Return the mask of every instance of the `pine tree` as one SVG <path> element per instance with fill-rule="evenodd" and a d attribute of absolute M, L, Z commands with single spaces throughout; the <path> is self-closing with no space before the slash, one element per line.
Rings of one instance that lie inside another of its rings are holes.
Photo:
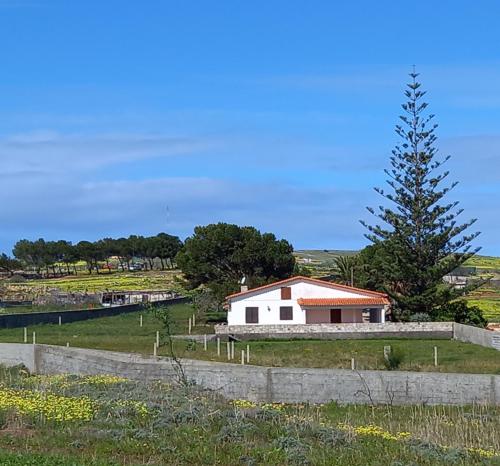
<path fill-rule="evenodd" d="M 446 304 L 464 292 L 445 285 L 442 278 L 480 250 L 470 244 L 481 233 L 477 232 L 468 234 L 464 233 L 477 219 L 473 219 L 465 223 L 457 223 L 457 217 L 463 212 L 458 207 L 458 202 L 445 203 L 443 199 L 458 182 L 441 187 L 450 172 L 441 170 L 442 165 L 449 160 L 450 156 L 439 159 L 437 154 L 434 115 L 426 112 L 428 104 L 422 101 L 425 94 L 417 80 L 418 74 L 414 72 L 410 73 L 411 80 L 405 91 L 407 102 L 402 105 L 404 113 L 400 118 L 403 124 L 396 125 L 396 132 L 402 141 L 392 152 L 390 159 L 391 169 L 384 171 L 388 177 L 387 183 L 391 189 L 387 192 L 379 188 L 374 190 L 389 201 L 389 206 L 379 206 L 378 210 L 369 207 L 368 211 L 383 221 L 382 225 L 369 225 L 365 222 L 360 222 L 370 231 L 365 236 L 374 243 L 384 243 L 386 252 L 382 272 L 391 286 L 386 290 L 393 299 L 403 318 L 416 313 L 432 314 L 433 309 Z"/>

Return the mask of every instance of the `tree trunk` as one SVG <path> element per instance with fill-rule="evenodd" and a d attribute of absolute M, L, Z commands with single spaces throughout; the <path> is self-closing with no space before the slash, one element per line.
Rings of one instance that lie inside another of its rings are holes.
<path fill-rule="evenodd" d="M 160 257 L 161 265 L 161 269 L 162 271 L 166 269 L 165 268 L 164 261 L 162 257 Z"/>

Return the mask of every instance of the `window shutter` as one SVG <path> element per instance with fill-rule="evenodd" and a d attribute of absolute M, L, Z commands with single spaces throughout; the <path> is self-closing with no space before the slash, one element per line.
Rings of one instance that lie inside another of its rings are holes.
<path fill-rule="evenodd" d="M 258 307 L 246 307 L 246 323 L 258 323 Z"/>
<path fill-rule="evenodd" d="M 293 320 L 293 307 L 289 306 L 282 306 L 284 307 L 280 307 L 280 320 Z"/>
<path fill-rule="evenodd" d="M 281 299 L 284 300 L 290 300 L 291 298 L 291 287 L 281 287 Z"/>

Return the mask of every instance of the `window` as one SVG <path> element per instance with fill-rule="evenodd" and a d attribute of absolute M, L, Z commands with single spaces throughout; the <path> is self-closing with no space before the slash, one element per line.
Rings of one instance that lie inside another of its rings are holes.
<path fill-rule="evenodd" d="M 281 299 L 284 300 L 290 300 L 291 298 L 291 287 L 282 287 L 281 290 Z"/>
<path fill-rule="evenodd" d="M 258 323 L 258 307 L 246 307 L 246 323 Z"/>
<path fill-rule="evenodd" d="M 285 307 L 280 307 L 280 320 L 293 320 L 293 307 L 289 306 L 283 306 Z"/>

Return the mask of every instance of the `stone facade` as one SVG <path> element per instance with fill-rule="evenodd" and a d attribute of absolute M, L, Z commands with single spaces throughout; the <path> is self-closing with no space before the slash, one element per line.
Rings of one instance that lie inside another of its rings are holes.
<path fill-rule="evenodd" d="M 297 324 L 283 325 L 215 325 L 215 333 L 220 336 L 232 336 L 243 339 L 296 338 L 323 339 L 359 339 L 382 338 L 442 338 L 451 339 L 453 335 L 453 322 L 429 322 L 401 323 L 387 322 L 385 323 L 321 324 L 311 324 L 301 325 Z"/>

